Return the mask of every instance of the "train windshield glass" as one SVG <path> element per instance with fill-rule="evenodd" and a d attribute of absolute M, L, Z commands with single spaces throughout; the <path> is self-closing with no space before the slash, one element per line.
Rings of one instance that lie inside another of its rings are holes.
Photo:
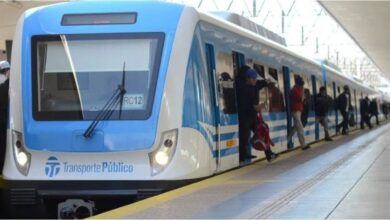
<path fill-rule="evenodd" d="M 33 37 L 33 106 L 34 118 L 38 120 L 90 120 L 95 118 L 117 91 L 119 87 L 123 85 L 126 92 L 111 108 L 111 115 L 106 120 L 146 119 L 150 116 L 160 62 L 164 35 L 160 33 L 150 33 L 152 34 L 78 35 L 65 35 L 45 37 Z"/>

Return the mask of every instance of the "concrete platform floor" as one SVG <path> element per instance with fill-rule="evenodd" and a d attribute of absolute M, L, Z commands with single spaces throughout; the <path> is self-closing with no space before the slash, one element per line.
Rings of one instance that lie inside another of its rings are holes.
<path fill-rule="evenodd" d="M 322 142 L 312 145 L 311 149 L 304 151 L 298 149 L 282 155 L 275 161 L 270 164 L 263 161 L 172 191 L 96 216 L 94 218 L 159 219 L 268 219 L 390 219 L 390 123 L 369 131 L 358 131 L 346 136 L 339 136 L 332 142 Z"/>

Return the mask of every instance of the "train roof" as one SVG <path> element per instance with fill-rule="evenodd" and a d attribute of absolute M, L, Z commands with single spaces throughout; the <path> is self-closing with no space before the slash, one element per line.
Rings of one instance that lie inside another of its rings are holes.
<path fill-rule="evenodd" d="M 310 58 L 304 56 L 294 51 L 279 43 L 260 35 L 256 33 L 252 30 L 241 27 L 234 23 L 228 21 L 222 18 L 211 13 L 204 12 L 198 11 L 201 20 L 203 20 L 220 27 L 226 28 L 233 32 L 234 32 L 242 36 L 244 36 L 278 50 L 303 61 L 316 66 L 319 68 L 324 67 L 327 71 L 331 72 L 336 75 L 329 78 L 335 78 L 341 80 L 347 80 L 347 84 L 354 84 L 358 86 L 367 92 L 371 92 L 372 93 L 377 91 L 350 77 L 343 74 L 339 71 L 325 64 Z"/>

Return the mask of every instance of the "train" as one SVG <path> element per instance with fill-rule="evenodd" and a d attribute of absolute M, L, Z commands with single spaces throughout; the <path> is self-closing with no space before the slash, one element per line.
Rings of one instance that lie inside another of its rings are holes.
<path fill-rule="evenodd" d="M 239 136 L 235 79 L 241 66 L 247 65 L 256 69 L 260 77 L 273 81 L 273 87 L 261 90 L 259 96 L 264 118 L 269 125 L 275 152 L 282 152 L 299 146 L 296 137 L 291 143 L 287 143 L 287 130 L 292 124 L 289 94 L 295 76 L 301 76 L 305 82 L 305 86 L 314 96 L 320 86 L 326 86 L 328 94 L 335 100 L 344 84 L 350 87 L 355 114 L 359 120 L 359 99 L 366 96 L 381 98 L 378 91 L 359 82 L 322 62 L 305 57 L 289 49 L 284 45 L 224 17 L 199 11 L 193 7 L 179 4 L 155 1 L 75 1 L 44 6 L 28 10 L 20 17 L 13 41 L 10 86 L 10 105 L 6 152 L 3 174 L 3 191 L 4 209 L 16 216 L 24 214 L 31 218 L 33 213 L 45 213 L 47 217 L 70 218 L 83 218 L 102 211 L 101 204 L 140 199 L 241 166 L 239 159 Z M 310 111 L 305 133 L 307 142 L 319 141 L 324 137 L 322 128 L 315 121 L 314 112 Z M 335 125 L 340 122 L 340 114 L 334 108 L 328 113 L 331 136 L 336 134 Z M 263 153 L 251 150 L 258 157 L 243 164 L 247 164 L 264 158 Z"/>

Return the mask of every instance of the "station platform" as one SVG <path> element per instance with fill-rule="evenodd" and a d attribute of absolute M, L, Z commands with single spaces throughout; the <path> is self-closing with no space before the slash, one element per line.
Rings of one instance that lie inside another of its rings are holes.
<path fill-rule="evenodd" d="M 153 197 L 92 217 L 98 219 L 124 219 L 221 219 L 239 218 L 244 219 L 262 219 L 266 218 L 289 219 L 348 219 L 352 218 L 369 219 L 376 218 L 385 219 L 390 218 L 390 169 L 390 123 L 370 130 L 356 131 L 347 136 L 336 136 L 333 142 L 320 142 L 312 145 L 309 150 L 303 151 L 299 148 L 282 154 L 272 163 L 263 160 L 247 166 Z"/>

